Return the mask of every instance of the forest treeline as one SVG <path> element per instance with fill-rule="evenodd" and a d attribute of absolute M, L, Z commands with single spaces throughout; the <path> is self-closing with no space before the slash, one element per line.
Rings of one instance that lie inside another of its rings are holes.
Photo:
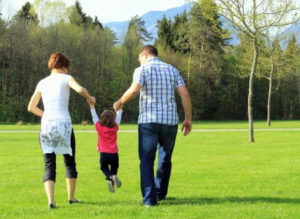
<path fill-rule="evenodd" d="M 70 72 L 80 84 L 87 88 L 97 98 L 97 111 L 100 112 L 104 109 L 112 109 L 112 105 L 129 86 L 131 82 L 134 69 L 139 66 L 138 59 L 138 54 L 141 47 L 151 40 L 151 36 L 146 30 L 144 24 L 140 17 L 134 15 L 128 26 L 128 30 L 120 44 L 117 40 L 115 34 L 108 28 L 103 27 L 97 17 L 93 18 L 86 14 L 77 0 L 73 6 L 68 7 L 61 1 L 36 0 L 32 3 L 27 3 L 9 20 L 0 19 L 0 123 L 15 123 L 21 121 L 28 123 L 39 122 L 38 118 L 27 112 L 27 104 L 36 87 L 39 80 L 50 74 L 47 65 L 50 54 L 57 51 L 64 53 L 71 60 Z M 233 46 L 229 44 L 231 34 L 221 22 L 217 6 L 213 0 L 203 0 L 198 2 L 194 2 L 190 11 L 176 16 L 172 19 L 165 17 L 157 23 L 158 35 L 155 44 L 159 51 L 159 57 L 179 69 L 185 81 L 191 95 L 193 107 L 193 120 L 220 120 L 247 119 L 247 103 L 249 72 L 251 68 L 253 50 L 250 37 L 242 33 L 238 33 L 239 43 Z M 254 119 L 266 120 L 269 86 L 269 73 L 273 70 L 272 87 L 271 118 L 276 119 L 300 119 L 300 49 L 293 34 L 286 38 L 274 37 L 269 47 L 263 35 L 259 41 L 259 55 L 256 76 L 254 82 L 253 111 Z M 91 121 L 89 109 L 85 99 L 71 92 L 69 108 L 73 122 Z M 127 122 L 137 122 L 138 110 L 138 97 L 125 106 L 123 120 Z M 183 117 L 183 110 L 179 102 L 179 116 Z M 287 41 L 286 49 L 281 47 L 283 40 Z"/>

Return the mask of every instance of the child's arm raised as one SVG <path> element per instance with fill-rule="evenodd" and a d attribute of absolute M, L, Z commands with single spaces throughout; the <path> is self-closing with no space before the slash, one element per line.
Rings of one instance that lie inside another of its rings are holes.
<path fill-rule="evenodd" d="M 98 116 L 96 112 L 94 104 L 89 103 L 91 111 L 93 122 L 95 126 L 96 124 L 99 120 Z"/>
<path fill-rule="evenodd" d="M 119 126 L 120 124 L 123 110 L 121 109 L 116 112 L 116 117 L 115 121 Z"/>

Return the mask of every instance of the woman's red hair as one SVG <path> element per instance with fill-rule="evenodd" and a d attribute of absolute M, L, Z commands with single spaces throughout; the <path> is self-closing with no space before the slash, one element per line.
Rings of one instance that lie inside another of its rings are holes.
<path fill-rule="evenodd" d="M 68 58 L 65 57 L 62 53 L 56 52 L 57 53 L 52 53 L 49 59 L 48 63 L 48 67 L 51 72 L 54 68 L 59 69 L 68 68 L 70 66 L 70 62 L 69 62 Z"/>

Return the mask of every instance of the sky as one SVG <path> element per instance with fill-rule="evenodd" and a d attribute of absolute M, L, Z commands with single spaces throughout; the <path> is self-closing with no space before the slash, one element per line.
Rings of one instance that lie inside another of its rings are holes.
<path fill-rule="evenodd" d="M 149 11 L 153 11 L 164 10 L 175 7 L 181 6 L 187 3 L 187 0 L 79 0 L 84 12 L 88 15 L 93 17 L 98 16 L 100 22 L 105 23 L 116 21 L 123 21 L 130 20 L 133 16 L 137 15 L 141 16 Z M 32 3 L 34 0 L 0 0 L 0 10 L 4 19 L 10 18 L 28 1 Z M 75 2 L 75 0 L 60 0 L 65 2 L 67 6 L 73 5 Z"/>

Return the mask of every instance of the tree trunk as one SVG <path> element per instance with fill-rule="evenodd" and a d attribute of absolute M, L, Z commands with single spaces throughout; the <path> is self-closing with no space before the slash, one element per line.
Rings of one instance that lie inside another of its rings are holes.
<path fill-rule="evenodd" d="M 205 43 L 205 39 L 202 39 L 201 46 L 200 62 L 199 69 L 200 75 L 202 71 L 202 66 L 204 51 Z"/>
<path fill-rule="evenodd" d="M 269 87 L 268 96 L 267 113 L 267 126 L 270 127 L 271 125 L 271 104 L 272 88 L 272 84 L 274 68 L 274 63 L 272 55 L 271 58 L 271 69 L 269 79 Z"/>
<path fill-rule="evenodd" d="M 289 119 L 292 120 L 293 118 L 293 101 L 291 101 L 290 108 L 290 114 Z"/>
<path fill-rule="evenodd" d="M 190 79 L 191 66 L 192 56 L 192 39 L 191 37 L 190 47 L 190 51 L 188 63 L 188 71 L 187 78 L 188 76 L 187 81 L 187 86 L 189 89 Z"/>
<path fill-rule="evenodd" d="M 253 45 L 254 51 L 253 58 L 252 67 L 249 80 L 249 84 L 248 103 L 248 113 L 249 131 L 249 140 L 250 142 L 254 142 L 253 123 L 253 110 L 252 106 L 253 92 L 253 82 L 256 70 L 258 54 L 257 41 L 257 40 L 255 37 L 253 40 Z"/>

